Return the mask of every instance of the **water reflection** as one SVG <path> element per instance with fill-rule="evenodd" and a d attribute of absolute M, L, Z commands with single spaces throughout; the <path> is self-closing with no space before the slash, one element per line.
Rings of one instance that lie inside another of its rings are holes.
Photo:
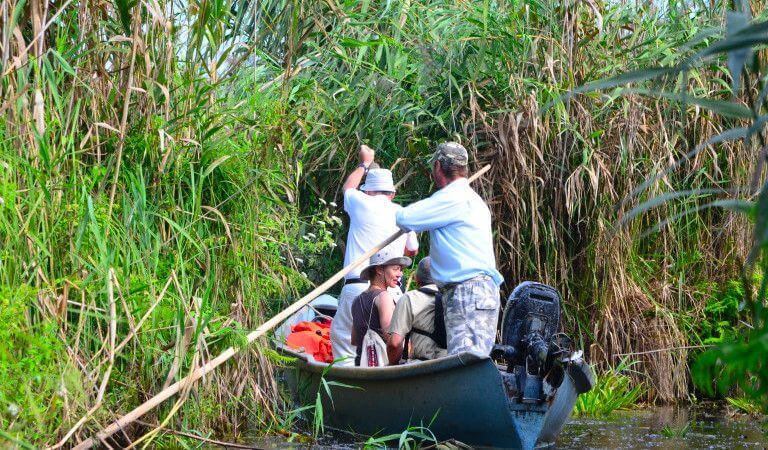
<path fill-rule="evenodd" d="M 629 449 L 652 448 L 681 450 L 686 449 L 701 449 L 768 448 L 768 437 L 764 432 L 760 420 L 747 416 L 728 417 L 725 411 L 705 408 L 691 408 L 659 407 L 635 411 L 617 412 L 607 419 L 595 419 L 575 418 L 566 426 L 556 444 L 557 449 Z"/>

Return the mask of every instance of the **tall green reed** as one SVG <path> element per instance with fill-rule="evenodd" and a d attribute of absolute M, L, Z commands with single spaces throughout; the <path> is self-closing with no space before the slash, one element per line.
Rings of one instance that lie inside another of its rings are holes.
<path fill-rule="evenodd" d="M 660 219 L 646 235 L 657 233 L 663 227 L 686 216 L 695 215 L 709 208 L 741 214 L 750 220 L 750 235 L 745 240 L 745 251 L 741 256 L 741 303 L 738 308 L 745 311 L 749 321 L 743 334 L 727 336 L 712 348 L 699 355 L 693 368 L 694 381 L 707 395 L 722 394 L 738 389 L 768 409 L 768 373 L 765 366 L 768 332 L 764 302 L 768 286 L 765 276 L 766 265 L 763 253 L 766 241 L 764 230 L 768 213 L 763 156 L 766 145 L 764 130 L 767 117 L 764 113 L 768 91 L 764 78 L 765 64 L 758 52 L 768 41 L 768 27 L 761 3 L 734 2 L 734 9 L 727 12 L 723 26 L 714 30 L 712 42 L 701 45 L 695 40 L 687 45 L 688 51 L 667 65 L 644 67 L 633 72 L 589 83 L 575 90 L 573 94 L 633 84 L 650 85 L 650 89 L 641 87 L 623 88 L 620 93 L 640 92 L 644 95 L 674 100 L 687 108 L 691 105 L 710 110 L 725 121 L 723 129 L 693 145 L 691 149 L 647 178 L 623 202 L 644 195 L 650 187 L 706 157 L 705 153 L 711 146 L 736 142 L 753 151 L 749 160 L 750 176 L 727 179 L 712 178 L 708 184 L 715 186 L 673 191 L 653 196 L 634 207 L 618 223 L 622 226 L 658 207 L 679 199 L 705 198 L 705 202 L 686 206 L 676 215 Z M 699 73 L 703 67 L 725 61 L 730 79 L 729 89 L 716 95 L 698 92 L 690 87 L 691 73 Z M 762 17 L 752 20 L 753 5 Z M 680 83 L 675 87 L 669 80 L 675 80 Z"/>
<path fill-rule="evenodd" d="M 6 293 L 31 288 L 37 300 L 27 306 L 69 350 L 56 350 L 81 380 L 83 395 L 70 394 L 60 422 L 31 440 L 54 445 L 85 415 L 71 442 L 188 372 L 309 285 L 335 270 L 341 263 L 342 241 L 302 239 L 326 226 L 318 222 L 319 199 L 340 202 L 339 187 L 359 142 L 371 143 L 402 183 L 398 201 L 409 202 L 430 192 L 426 155 L 434 141 L 451 138 L 468 144 L 476 166 L 493 161 L 491 176 L 478 188 L 493 208 L 498 259 L 509 289 L 524 278 L 549 282 L 565 293 L 567 325 L 577 329 L 594 362 L 616 362 L 625 353 L 640 353 L 637 380 L 646 380 L 652 396 L 667 401 L 687 394 L 685 336 L 675 314 L 700 317 L 705 308 L 689 288 L 705 280 L 723 284 L 739 275 L 736 261 L 722 256 L 744 254 L 747 226 L 738 216 L 707 208 L 705 195 L 664 204 L 616 235 L 610 225 L 636 204 L 613 206 L 643 182 L 646 174 L 737 119 L 721 118 L 701 105 L 682 107 L 676 98 L 649 98 L 643 93 L 578 96 L 539 115 L 540 107 L 581 83 L 651 63 L 667 63 L 696 51 L 713 39 L 720 11 L 689 10 L 683 1 L 665 11 L 619 4 L 430 1 L 350 2 L 269 1 L 259 2 L 58 3 L 0 1 L 2 51 L 0 62 L 0 278 Z M 240 431 L 253 420 L 264 429 L 276 425 L 280 402 L 265 353 L 255 351 L 209 378 L 171 418 L 169 405 L 148 419 L 194 430 Z M 670 189 L 698 189 L 714 180 L 717 185 L 747 177 L 749 150 L 727 141 L 712 159 L 697 158 L 685 173 L 671 174 L 650 188 L 647 198 Z M 724 94 L 725 66 L 714 64 L 690 73 L 689 86 L 700 96 Z M 689 208 L 698 211 L 665 224 L 654 239 L 636 239 L 638 231 Z M 29 427 L 0 414 L 0 428 L 15 436 L 33 436 Z M 701 253 L 688 264 L 675 264 L 696 247 Z M 34 321 L 25 317 L 18 323 L 26 330 Z M 693 35 L 699 43 L 684 47 Z"/>
<path fill-rule="evenodd" d="M 290 22 L 300 39 L 277 51 L 272 40 L 258 43 L 276 61 L 273 74 L 291 74 L 282 93 L 290 106 L 286 112 L 294 123 L 291 140 L 301 143 L 304 197 L 341 197 L 338 183 L 353 163 L 351 150 L 364 141 L 374 146 L 398 179 L 404 179 L 398 201 L 407 202 L 427 195 L 431 188 L 426 161 L 430 146 L 437 140 L 458 139 L 470 148 L 476 168 L 491 162 L 494 168 L 478 188 L 492 207 L 495 223 L 496 253 L 509 290 L 522 280 L 533 279 L 553 284 L 564 293 L 568 326 L 574 327 L 594 362 L 615 364 L 628 354 L 636 354 L 641 363 L 634 380 L 648 382 L 648 397 L 667 402 L 688 395 L 688 348 L 698 333 L 679 317 L 703 318 L 704 300 L 692 292 L 704 282 L 723 284 L 738 278 L 738 256 L 746 253 L 747 222 L 737 215 L 705 207 L 712 193 L 678 198 L 616 232 L 613 225 L 645 197 L 621 204 L 658 167 L 677 158 L 686 146 L 727 126 L 734 117 L 721 118 L 704 104 L 690 114 L 675 97 L 654 98 L 641 91 L 623 97 L 614 94 L 572 97 L 545 109 L 556 98 L 589 80 L 625 72 L 627 68 L 674 61 L 699 50 L 715 38 L 723 10 L 695 8 L 685 2 L 671 2 L 663 11 L 651 6 L 612 4 L 592 8 L 588 4 L 492 2 L 378 2 L 307 5 L 260 17 L 260 29 L 284 29 Z M 716 149 L 716 159 L 697 158 L 687 171 L 671 174 L 644 194 L 649 198 L 671 189 L 693 190 L 747 178 L 749 149 L 735 142 Z M 689 72 L 690 88 L 701 95 L 726 93 L 726 67 L 714 64 Z M 639 238 L 644 230 L 665 218 L 677 218 L 663 225 L 653 239 Z M 691 254 L 698 254 L 696 263 L 678 264 Z M 692 217 L 679 214 L 691 207 L 699 210 Z M 712 227 L 728 229 L 727 233 L 710 233 Z"/>
<path fill-rule="evenodd" d="M 0 427 L 6 435 L 45 445 L 68 445 L 180 378 L 227 346 L 241 341 L 243 334 L 311 284 L 299 259 L 331 252 L 330 240 L 306 241 L 300 237 L 321 227 L 313 218 L 299 215 L 298 167 L 285 136 L 281 102 L 273 95 L 282 85 L 235 97 L 238 80 L 231 75 L 241 67 L 243 53 L 230 34 L 233 13 L 224 4 L 136 2 L 57 4 L 7 1 L 0 3 L 2 27 L 0 150 L 0 292 L 14 314 L 3 366 L 14 375 L 0 389 L 0 410 L 15 414 L 0 414 Z M 148 418 L 150 423 L 168 420 L 175 427 L 223 433 L 237 432 L 255 421 L 265 427 L 279 422 L 276 412 L 282 405 L 267 356 L 256 347 L 234 366 L 218 372 L 180 399 L 194 398 L 177 411 L 170 404 Z M 15 386 L 27 385 L 33 375 L 44 388 L 19 397 Z M 54 353 L 55 366 L 31 352 Z M 141 427 L 127 431 L 132 439 L 148 431 Z M 178 438 L 167 435 L 159 438 L 166 444 Z M 14 368 L 32 366 L 27 373 Z"/>

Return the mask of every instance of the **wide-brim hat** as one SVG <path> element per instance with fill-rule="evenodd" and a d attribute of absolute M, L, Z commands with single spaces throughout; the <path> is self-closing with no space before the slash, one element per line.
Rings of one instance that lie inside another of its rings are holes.
<path fill-rule="evenodd" d="M 371 279 L 372 271 L 378 266 L 398 265 L 403 266 L 410 266 L 412 262 L 411 258 L 403 256 L 401 251 L 399 253 L 390 248 L 385 248 L 372 256 L 367 267 L 361 271 L 360 278 L 367 281 Z"/>
<path fill-rule="evenodd" d="M 395 192 L 396 190 L 394 185 L 393 178 L 391 171 L 387 169 L 372 169 L 369 170 L 364 183 L 359 189 L 363 191 L 386 192 Z"/>
<path fill-rule="evenodd" d="M 403 256 L 394 258 L 380 264 L 374 264 L 370 265 L 363 270 L 360 274 L 360 278 L 366 281 L 370 281 L 372 273 L 375 268 L 379 266 L 399 265 L 402 266 L 411 266 L 412 260 L 408 257 Z"/>

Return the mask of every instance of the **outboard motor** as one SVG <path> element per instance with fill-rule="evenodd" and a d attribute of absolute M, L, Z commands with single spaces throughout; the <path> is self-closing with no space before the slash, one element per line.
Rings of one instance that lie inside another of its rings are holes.
<path fill-rule="evenodd" d="M 545 383 L 550 390 L 559 387 L 567 371 L 579 393 L 588 391 L 592 386 L 591 372 L 581 358 L 572 358 L 572 341 L 566 335 L 558 332 L 560 325 L 560 308 L 561 300 L 557 291 L 549 285 L 533 282 L 524 282 L 517 286 L 509 297 L 504 310 L 501 327 L 501 344 L 494 346 L 492 357 L 496 359 L 503 358 L 507 365 L 507 374 L 505 378 L 505 384 L 509 393 L 524 403 L 539 403 L 546 400 Z M 582 363 L 576 368 L 571 362 L 577 359 Z"/>

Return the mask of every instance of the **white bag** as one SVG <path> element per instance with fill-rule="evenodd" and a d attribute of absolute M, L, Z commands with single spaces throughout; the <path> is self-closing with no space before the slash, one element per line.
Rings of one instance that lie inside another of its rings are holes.
<path fill-rule="evenodd" d="M 362 350 L 361 354 L 360 367 L 383 367 L 387 366 L 389 362 L 387 354 L 387 348 L 385 343 L 379 334 L 375 331 L 371 329 L 368 329 L 362 341 Z"/>

